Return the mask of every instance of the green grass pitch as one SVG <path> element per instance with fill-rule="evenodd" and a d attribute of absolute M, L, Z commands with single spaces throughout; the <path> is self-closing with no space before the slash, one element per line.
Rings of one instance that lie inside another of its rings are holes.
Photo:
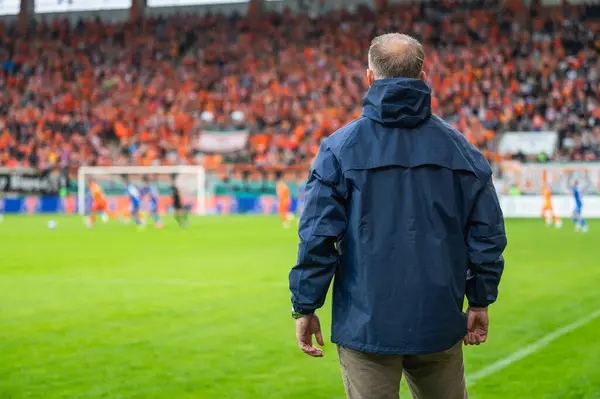
<path fill-rule="evenodd" d="M 334 345 L 327 343 L 324 359 L 312 359 L 302 355 L 296 347 L 286 276 L 295 259 L 297 238 L 294 230 L 282 230 L 276 217 L 210 217 L 194 219 L 190 230 L 181 230 L 169 219 L 165 229 L 140 232 L 114 221 L 88 232 L 79 217 L 54 217 L 59 227 L 54 230 L 47 229 L 48 216 L 7 216 L 0 225 L 0 399 L 102 398 L 301 399 L 342 399 L 344 395 Z M 469 376 L 562 328 L 600 309 L 600 223 L 592 222 L 589 234 L 576 234 L 568 220 L 562 229 L 546 228 L 541 220 L 512 221 L 507 222 L 509 245 L 506 255 L 506 268 L 499 301 L 491 309 L 491 331 L 489 344 L 466 348 L 466 371 Z M 470 386 L 471 399 L 551 399 L 600 398 L 600 318 L 596 318 Z M 330 334 L 328 304 L 321 313 L 326 335 Z"/>

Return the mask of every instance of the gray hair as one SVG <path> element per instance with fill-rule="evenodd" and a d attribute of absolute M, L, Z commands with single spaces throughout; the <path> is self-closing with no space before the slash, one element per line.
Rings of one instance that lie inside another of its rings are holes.
<path fill-rule="evenodd" d="M 374 38 L 369 49 L 368 57 L 369 67 L 373 72 L 376 79 L 399 78 L 419 78 L 423 68 L 424 59 L 425 55 L 423 46 L 419 41 L 408 35 L 397 33 L 389 33 Z"/>

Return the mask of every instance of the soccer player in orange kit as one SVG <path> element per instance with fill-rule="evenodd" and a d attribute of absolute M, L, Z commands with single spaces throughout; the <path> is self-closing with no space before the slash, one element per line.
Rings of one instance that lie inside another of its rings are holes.
<path fill-rule="evenodd" d="M 560 228 L 562 225 L 560 218 L 556 215 L 553 209 L 552 202 L 552 192 L 548 184 L 544 181 L 542 189 L 543 202 L 542 213 L 542 217 L 546 222 L 549 227 L 554 222 L 555 228 Z"/>
<path fill-rule="evenodd" d="M 103 221 L 107 222 L 109 217 L 115 217 L 109 209 L 105 194 L 99 184 L 98 184 L 93 178 L 89 180 L 89 188 L 91 196 L 91 201 L 90 214 L 88 222 L 88 227 L 92 228 L 95 224 L 97 214 L 101 212 Z"/>
<path fill-rule="evenodd" d="M 279 209 L 279 213 L 282 219 L 282 225 L 285 229 L 290 227 L 290 219 L 291 195 L 290 188 L 285 182 L 280 174 L 276 188 L 276 192 L 278 200 Z"/>

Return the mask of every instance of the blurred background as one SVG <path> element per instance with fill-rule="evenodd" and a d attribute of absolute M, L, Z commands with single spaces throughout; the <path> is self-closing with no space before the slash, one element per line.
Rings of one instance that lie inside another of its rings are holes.
<path fill-rule="evenodd" d="M 360 114 L 366 89 L 367 51 L 372 37 L 394 31 L 411 34 L 425 45 L 427 82 L 432 90 L 433 110 L 482 151 L 495 170 L 495 182 L 507 221 L 509 248 L 499 302 L 493 306 L 490 343 L 466 351 L 466 367 L 472 398 L 600 398 L 600 261 L 599 242 L 600 193 L 600 2 L 587 0 L 0 0 L 0 398 L 343 398 L 336 353 L 330 346 L 323 361 L 304 358 L 296 348 L 285 279 L 295 260 L 297 238 L 293 231 L 302 208 L 304 182 L 321 141 Z M 572 219 L 576 194 L 583 199 L 584 224 Z M 290 208 L 280 209 L 281 197 L 291 197 Z M 175 206 L 174 194 L 181 196 L 182 210 Z M 542 210 L 550 202 L 554 214 Z M 322 314 L 328 324 L 327 305 Z"/>

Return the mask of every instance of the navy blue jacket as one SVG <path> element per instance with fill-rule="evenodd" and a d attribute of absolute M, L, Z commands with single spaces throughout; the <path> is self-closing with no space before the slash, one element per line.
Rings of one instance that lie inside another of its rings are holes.
<path fill-rule="evenodd" d="M 503 217 L 492 181 L 492 170 L 482 154 L 457 131 L 431 112 L 430 88 L 422 81 L 413 79 L 376 80 L 364 99 L 363 116 L 343 127 L 324 141 L 313 163 L 307 187 L 306 203 L 299 227 L 300 240 L 297 264 L 289 274 L 294 310 L 307 315 L 322 306 L 334 275 L 332 342 L 362 352 L 409 354 L 432 353 L 449 349 L 466 335 L 466 319 L 462 309 L 465 294 L 470 305 L 483 307 L 495 302 L 504 263 L 502 256 L 506 241 Z"/>

